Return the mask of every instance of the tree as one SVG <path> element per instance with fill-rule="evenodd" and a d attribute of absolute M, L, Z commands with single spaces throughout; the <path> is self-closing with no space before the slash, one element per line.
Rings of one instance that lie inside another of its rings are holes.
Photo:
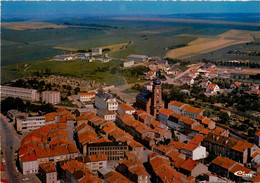
<path fill-rule="evenodd" d="M 75 94 L 79 94 L 78 93 L 80 90 L 79 86 L 78 88 L 77 86 L 74 90 Z"/>
<path fill-rule="evenodd" d="M 228 114 L 224 112 L 220 112 L 219 117 L 218 115 L 219 119 L 219 122 L 223 124 L 225 124 L 229 123 L 230 119 L 229 115 Z"/>

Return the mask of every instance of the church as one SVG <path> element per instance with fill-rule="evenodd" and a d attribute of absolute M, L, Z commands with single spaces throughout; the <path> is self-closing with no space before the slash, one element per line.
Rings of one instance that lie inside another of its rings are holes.
<path fill-rule="evenodd" d="M 164 103 L 162 100 L 162 94 L 161 83 L 159 77 L 159 73 L 157 70 L 156 74 L 157 78 L 153 80 L 153 86 L 152 91 L 150 91 L 146 89 L 142 90 L 136 97 L 136 108 L 143 110 L 149 113 L 154 116 L 156 116 L 157 112 L 158 114 L 160 110 L 164 108 Z"/>

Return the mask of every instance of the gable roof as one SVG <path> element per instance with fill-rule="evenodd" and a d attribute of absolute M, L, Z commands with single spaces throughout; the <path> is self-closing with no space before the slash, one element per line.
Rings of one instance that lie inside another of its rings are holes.
<path fill-rule="evenodd" d="M 218 156 L 218 157 L 213 160 L 212 163 L 221 167 L 228 170 L 233 166 L 236 164 L 237 164 L 237 162 L 225 157 Z"/>
<path fill-rule="evenodd" d="M 185 161 L 181 166 L 181 168 L 187 170 L 187 171 L 191 171 L 200 163 L 196 161 L 191 159 L 189 159 Z"/>

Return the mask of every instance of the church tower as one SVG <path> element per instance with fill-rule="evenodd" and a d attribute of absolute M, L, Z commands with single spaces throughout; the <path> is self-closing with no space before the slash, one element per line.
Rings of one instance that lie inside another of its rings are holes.
<path fill-rule="evenodd" d="M 156 79 L 154 79 L 153 84 L 153 88 L 151 104 L 151 114 L 154 116 L 156 116 L 156 112 L 157 113 L 162 109 L 164 108 L 164 102 L 162 100 L 162 94 L 161 83 L 159 79 L 159 73 L 157 70 L 156 75 Z"/>

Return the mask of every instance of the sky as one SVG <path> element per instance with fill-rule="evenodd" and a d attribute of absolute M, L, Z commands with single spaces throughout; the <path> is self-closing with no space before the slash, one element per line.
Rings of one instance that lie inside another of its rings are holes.
<path fill-rule="evenodd" d="M 84 15 L 135 15 L 139 14 L 146 15 L 146 14 L 151 15 L 175 14 L 194 13 L 260 13 L 260 1 L 242 2 L 202 2 L 196 1 L 198 2 L 162 1 L 152 1 L 148 2 L 142 1 L 114 1 L 110 2 L 106 1 L 58 1 L 55 2 L 51 1 L 39 1 L 41 2 L 33 1 L 2 1 L 2 18 L 15 17 L 20 17 L 20 18 L 28 16 L 37 17 L 59 16 Z"/>

